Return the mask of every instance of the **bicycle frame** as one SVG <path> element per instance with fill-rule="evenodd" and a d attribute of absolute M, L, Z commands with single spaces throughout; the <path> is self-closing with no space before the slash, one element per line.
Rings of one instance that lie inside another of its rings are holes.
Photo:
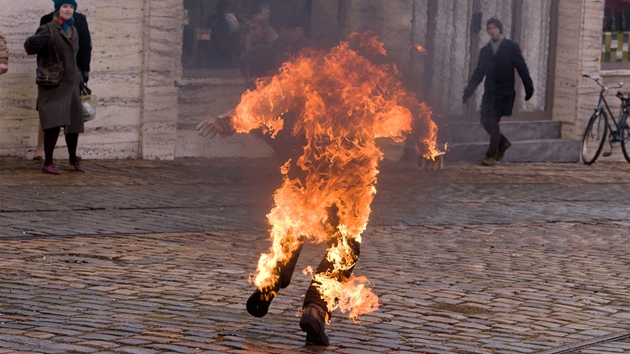
<path fill-rule="evenodd" d="M 617 97 L 621 99 L 621 113 L 617 121 L 605 97 L 609 90 L 610 89 L 623 88 L 623 83 L 619 81 L 618 85 L 609 87 L 604 84 L 599 76 L 584 75 L 582 76 L 590 78 L 593 80 L 601 87 L 598 103 L 594 110 L 595 116 L 600 116 L 603 109 L 607 111 L 609 117 L 614 124 L 607 124 L 610 135 L 610 144 L 621 141 L 620 136 L 621 128 L 625 123 L 630 113 L 626 104 L 626 99 L 618 93 Z M 627 136 L 625 139 L 629 139 Z"/>

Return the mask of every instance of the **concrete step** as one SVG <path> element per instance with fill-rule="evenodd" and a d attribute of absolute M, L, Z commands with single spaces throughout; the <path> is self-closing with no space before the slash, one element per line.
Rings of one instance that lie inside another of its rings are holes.
<path fill-rule="evenodd" d="M 575 140 L 561 139 L 561 122 L 553 121 L 514 121 L 501 123 L 501 132 L 511 141 L 512 146 L 506 153 L 502 161 L 509 162 L 540 162 L 573 163 L 579 162 L 580 141 Z M 470 122 L 452 122 L 439 128 L 439 146 L 441 147 L 448 143 L 448 151 L 444 156 L 444 162 L 481 161 L 485 158 L 489 142 L 489 136 L 482 127 L 480 123 Z M 381 139 L 378 144 L 385 153 L 385 158 L 391 160 L 398 160 L 403 154 L 403 144 L 397 144 L 387 139 Z"/>
<path fill-rule="evenodd" d="M 535 139 L 531 140 L 512 140 L 512 146 L 507 151 L 502 161 L 507 162 L 546 162 L 569 163 L 575 163 L 579 162 L 579 156 L 580 142 L 575 140 L 563 139 Z M 482 142 L 454 143 L 448 146 L 449 150 L 444 156 L 445 162 L 471 161 L 480 161 L 484 159 L 488 146 L 488 141 Z"/>
<path fill-rule="evenodd" d="M 516 122 L 503 122 L 500 124 L 502 133 L 512 142 L 540 139 L 559 139 L 561 136 L 561 122 L 553 121 L 520 121 Z M 442 142 L 449 142 L 449 145 L 453 144 L 479 142 L 487 142 L 489 138 L 487 134 L 480 123 L 471 122 L 461 123 L 452 122 L 447 125 L 439 128 L 439 140 Z"/>

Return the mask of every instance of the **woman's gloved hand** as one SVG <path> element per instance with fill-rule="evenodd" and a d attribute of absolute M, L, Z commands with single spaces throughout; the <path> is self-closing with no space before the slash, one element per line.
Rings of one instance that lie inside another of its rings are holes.
<path fill-rule="evenodd" d="M 29 37 L 28 41 L 30 45 L 38 47 L 44 47 L 48 45 L 52 42 L 52 37 L 50 34 L 46 33 L 41 33 L 33 36 Z"/>

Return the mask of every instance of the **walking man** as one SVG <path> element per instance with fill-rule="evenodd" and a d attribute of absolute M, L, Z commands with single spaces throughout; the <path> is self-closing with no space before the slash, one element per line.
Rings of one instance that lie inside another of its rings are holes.
<path fill-rule="evenodd" d="M 508 39 L 503 37 L 503 25 L 497 18 L 492 18 L 487 21 L 487 32 L 491 38 L 487 45 L 483 47 L 480 51 L 477 67 L 470 79 L 468 84 L 463 93 L 463 104 L 474 94 L 477 87 L 485 77 L 484 92 L 480 109 L 481 123 L 490 136 L 490 141 L 486 156 L 482 164 L 488 166 L 494 166 L 496 162 L 502 159 L 506 151 L 511 145 L 508 139 L 501 134 L 499 124 L 502 116 L 511 116 L 516 94 L 515 87 L 515 68 L 521 78 L 526 92 L 525 101 L 529 100 L 533 96 L 534 89 L 532 80 L 518 44 Z"/>

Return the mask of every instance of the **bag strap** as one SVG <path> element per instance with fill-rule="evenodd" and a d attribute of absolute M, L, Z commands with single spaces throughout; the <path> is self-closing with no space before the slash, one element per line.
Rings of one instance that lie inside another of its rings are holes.
<path fill-rule="evenodd" d="M 46 25 L 49 31 L 49 33 L 51 36 L 51 38 L 55 54 L 56 60 L 56 62 L 58 62 L 60 61 L 59 58 L 55 42 L 53 34 L 51 29 L 50 22 L 48 23 L 46 23 Z"/>
<path fill-rule="evenodd" d="M 54 50 L 55 51 L 55 55 L 57 59 L 58 62 L 59 60 L 58 52 L 56 46 L 56 45 L 52 31 L 50 24 L 50 22 L 46 24 L 49 30 L 49 32 L 51 36 L 52 41 Z"/>

